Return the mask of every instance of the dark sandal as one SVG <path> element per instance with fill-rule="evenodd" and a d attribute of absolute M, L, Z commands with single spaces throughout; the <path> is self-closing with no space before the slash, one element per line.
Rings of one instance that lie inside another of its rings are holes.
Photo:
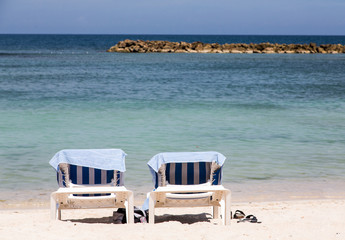
<path fill-rule="evenodd" d="M 245 217 L 244 211 L 243 213 L 241 210 L 236 210 L 233 217 L 235 219 L 241 219 Z"/>
<path fill-rule="evenodd" d="M 247 217 L 243 219 L 238 221 L 238 223 L 243 222 L 257 223 L 261 223 L 261 222 L 257 220 L 257 218 L 253 215 L 247 215 L 249 216 L 245 216 Z"/>

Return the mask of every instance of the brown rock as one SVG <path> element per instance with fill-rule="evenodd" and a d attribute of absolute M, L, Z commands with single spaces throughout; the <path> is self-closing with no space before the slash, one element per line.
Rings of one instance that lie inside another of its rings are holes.
<path fill-rule="evenodd" d="M 269 47 L 265 48 L 263 51 L 262 49 L 262 53 L 268 54 L 272 54 L 275 53 L 275 52 L 273 47 Z"/>
<path fill-rule="evenodd" d="M 197 52 L 202 53 L 211 53 L 212 51 L 212 49 L 202 49 L 204 50 L 200 50 Z"/>
<path fill-rule="evenodd" d="M 204 46 L 204 50 L 208 50 L 211 51 L 212 49 L 212 45 L 207 43 L 205 44 L 204 44 L 203 48 Z"/>
<path fill-rule="evenodd" d="M 197 53 L 198 51 L 188 48 L 187 51 L 189 53 Z"/>
<path fill-rule="evenodd" d="M 231 45 L 226 43 L 227 44 L 223 44 L 222 47 L 223 51 L 226 50 L 227 50 L 231 49 Z"/>
<path fill-rule="evenodd" d="M 235 54 L 243 53 L 243 52 L 237 49 L 232 49 L 231 48 L 230 53 L 237 53 Z"/>
<path fill-rule="evenodd" d="M 251 49 L 248 49 L 243 52 L 249 54 L 251 54 L 255 52 Z"/>

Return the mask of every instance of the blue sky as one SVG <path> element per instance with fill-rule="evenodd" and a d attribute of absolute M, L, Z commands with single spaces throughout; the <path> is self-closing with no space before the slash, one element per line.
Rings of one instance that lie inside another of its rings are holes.
<path fill-rule="evenodd" d="M 0 0 L 0 33 L 17 33 L 100 34 L 263 34 L 330 35 L 345 35 L 345 0 L 202 0 L 126 0 L 122 1 L 118 0 Z"/>

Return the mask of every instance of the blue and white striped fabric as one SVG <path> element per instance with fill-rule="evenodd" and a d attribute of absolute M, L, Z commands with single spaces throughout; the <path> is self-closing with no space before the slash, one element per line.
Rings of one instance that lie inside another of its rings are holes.
<path fill-rule="evenodd" d="M 88 184 L 96 185 L 100 185 L 111 184 L 115 186 L 123 186 L 124 184 L 123 177 L 123 173 L 119 171 L 115 170 L 105 170 L 86 167 L 73 165 L 67 163 L 63 169 L 58 166 L 57 177 L 57 181 L 60 187 L 66 187 L 70 185 L 70 183 L 78 185 L 90 185 Z M 74 196 L 81 196 L 85 197 L 94 196 L 98 196 L 111 195 L 109 194 L 86 194 L 80 195 L 75 193 Z"/>
<path fill-rule="evenodd" d="M 125 158 L 127 154 L 121 149 L 69 149 L 65 150 L 62 150 L 56 153 L 49 163 L 57 171 L 60 163 L 64 163 L 81 166 L 106 170 L 117 170 L 122 172 L 126 172 L 125 163 Z"/>
<path fill-rule="evenodd" d="M 101 184 L 103 185 L 112 183 L 117 186 L 123 186 L 124 184 L 123 177 L 123 173 L 119 171 L 115 170 L 105 170 L 85 167 L 68 164 L 66 169 L 67 173 L 60 168 L 58 169 L 57 176 L 57 181 L 60 187 L 65 187 L 68 185 L 66 179 L 67 175 L 69 177 L 69 181 L 74 184 L 79 185 L 86 185 L 90 184 L 94 185 Z"/>
<path fill-rule="evenodd" d="M 222 154 L 215 152 L 208 152 L 184 153 L 178 152 L 180 153 L 161 153 L 156 155 L 150 160 L 148 164 L 152 174 L 155 187 L 164 186 L 162 178 L 162 174 L 165 175 L 165 179 L 166 183 L 176 185 L 186 185 L 201 184 L 209 182 L 213 185 L 221 185 L 222 169 L 222 165 L 224 164 L 225 158 Z M 211 177 L 212 166 L 212 162 L 216 164 L 218 168 L 213 170 L 212 176 Z M 159 169 L 165 165 L 164 172 L 163 174 Z M 188 161 L 189 158 L 192 161 Z"/>
<path fill-rule="evenodd" d="M 223 166 L 224 163 L 226 158 L 223 154 L 217 152 L 211 151 L 209 152 L 168 152 L 156 154 L 154 157 L 152 157 L 148 163 L 149 167 L 155 172 L 159 172 L 158 171 L 162 164 L 172 163 L 179 162 L 177 163 L 190 162 L 214 162 L 218 164 L 219 166 Z"/>

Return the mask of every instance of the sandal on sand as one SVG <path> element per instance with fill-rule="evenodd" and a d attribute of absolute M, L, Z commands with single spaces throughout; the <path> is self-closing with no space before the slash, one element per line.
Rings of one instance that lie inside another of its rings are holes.
<path fill-rule="evenodd" d="M 241 210 L 236 210 L 233 217 L 235 219 L 241 219 L 245 217 L 244 211 L 243 213 Z"/>
<path fill-rule="evenodd" d="M 245 216 L 247 217 L 243 219 L 238 221 L 238 223 L 243 222 L 258 223 L 262 223 L 260 222 L 259 222 L 255 216 L 253 215 L 247 215 L 249 216 Z"/>

